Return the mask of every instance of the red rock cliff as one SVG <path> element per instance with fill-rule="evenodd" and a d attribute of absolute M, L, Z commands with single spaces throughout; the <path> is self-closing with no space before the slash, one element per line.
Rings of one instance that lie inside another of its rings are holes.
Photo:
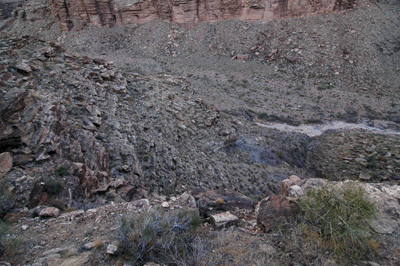
<path fill-rule="evenodd" d="M 92 24 L 99 26 L 113 26 L 147 22 L 154 19 L 158 18 L 175 23 L 189 25 L 200 22 L 214 22 L 220 20 L 236 18 L 246 21 L 267 21 L 280 18 L 310 16 L 320 14 L 332 13 L 362 4 L 361 2 L 367 0 L 48 0 L 48 6 L 53 15 L 57 17 L 60 21 L 64 30 L 67 30 L 74 26 L 72 20 L 77 19 L 81 22 Z"/>

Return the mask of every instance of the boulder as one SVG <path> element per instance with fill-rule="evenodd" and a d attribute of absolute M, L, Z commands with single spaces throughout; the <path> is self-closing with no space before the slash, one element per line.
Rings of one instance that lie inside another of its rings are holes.
<path fill-rule="evenodd" d="M 370 197 L 375 203 L 378 211 L 376 217 L 372 220 L 370 222 L 371 227 L 378 233 L 385 234 L 391 234 L 399 228 L 399 223 L 398 219 L 400 216 L 400 206 L 399 201 L 396 197 L 396 192 L 399 186 L 387 186 L 380 184 L 365 184 L 364 187 L 366 191 Z"/>
<path fill-rule="evenodd" d="M 298 185 L 301 181 L 301 179 L 295 175 L 291 175 L 288 179 L 283 179 L 285 180 L 281 181 L 281 185 L 280 194 L 285 196 L 289 196 L 288 191 L 289 187 L 293 186 L 294 185 Z"/>
<path fill-rule="evenodd" d="M 136 187 L 132 185 L 126 185 L 117 189 L 117 193 L 121 196 L 121 198 L 128 202 L 133 198 L 134 194 L 136 191 Z"/>
<path fill-rule="evenodd" d="M 181 206 L 184 206 L 190 208 L 196 208 L 196 202 L 195 198 L 191 195 L 185 192 L 180 197 L 178 201 Z"/>
<path fill-rule="evenodd" d="M 113 255 L 117 254 L 118 248 L 116 245 L 110 244 L 107 246 L 107 254 Z"/>
<path fill-rule="evenodd" d="M 128 206 L 128 210 L 139 209 L 146 210 L 150 207 L 150 203 L 148 199 L 139 199 L 141 200 L 136 200 L 129 203 Z"/>
<path fill-rule="evenodd" d="M 43 218 L 55 218 L 59 216 L 60 216 L 61 212 L 58 208 L 53 207 L 49 207 L 44 209 L 40 212 L 39 216 Z"/>
<path fill-rule="evenodd" d="M 228 212 L 225 212 L 213 215 L 210 218 L 211 224 L 215 230 L 229 227 L 235 225 L 237 226 L 239 221 L 239 218 L 227 211 Z"/>
<path fill-rule="evenodd" d="M 290 186 L 287 190 L 289 198 L 290 197 L 296 197 L 296 198 L 301 196 L 304 195 L 304 192 L 303 188 L 297 185 L 292 185 L 294 186 Z"/>
<path fill-rule="evenodd" d="M 32 68 L 26 63 L 28 62 L 23 61 L 19 63 L 14 67 L 18 70 L 17 71 L 21 73 L 21 74 L 28 75 L 32 72 Z"/>
<path fill-rule="evenodd" d="M 255 211 L 256 217 L 258 225 L 263 228 L 265 232 L 269 232 L 273 226 L 277 226 L 287 228 L 292 226 L 294 221 L 294 214 L 292 204 L 290 200 L 284 196 L 280 195 L 274 195 L 264 199 L 257 204 Z"/>
<path fill-rule="evenodd" d="M 197 205 L 202 215 L 207 217 L 211 215 L 220 211 L 226 211 L 240 209 L 253 210 L 253 203 L 251 199 L 244 195 L 236 191 L 230 189 L 222 190 L 217 191 L 204 188 L 196 188 L 192 190 L 191 189 L 190 194 L 193 195 L 196 200 Z"/>
<path fill-rule="evenodd" d="M 5 152 L 0 154 L 0 178 L 4 177 L 11 168 L 13 164 L 13 159 L 11 153 L 7 152 Z"/>

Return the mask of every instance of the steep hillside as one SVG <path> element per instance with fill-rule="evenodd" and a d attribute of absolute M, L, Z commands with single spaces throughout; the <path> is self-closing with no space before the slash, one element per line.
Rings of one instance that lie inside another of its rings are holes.
<path fill-rule="evenodd" d="M 269 3 L 276 19 L 249 17 L 245 10 L 267 13 L 267 3 L 229 2 L 237 9 L 223 8 L 217 2 L 209 3 L 211 8 L 196 7 L 194 2 L 171 3 L 159 12 L 157 2 L 136 2 L 80 1 L 75 5 L 69 1 L 1 3 L 3 18 L 0 38 L 0 218 L 13 226 L 8 234 L 0 233 L 8 243 L 0 242 L 0 253 L 15 264 L 28 265 L 120 265 L 130 259 L 118 253 L 108 253 L 108 246 L 121 247 L 114 234 L 122 214 L 160 208 L 167 212 L 179 209 L 194 208 L 203 216 L 202 237 L 190 243 L 202 243 L 201 248 L 214 259 L 216 265 L 294 265 L 340 265 L 352 263 L 330 252 L 320 238 L 331 234 L 304 229 L 307 223 L 299 211 L 296 198 L 312 187 L 320 187 L 328 182 L 314 177 L 332 180 L 359 180 L 382 211 L 369 226 L 378 234 L 369 244 L 373 249 L 367 258 L 389 266 L 398 263 L 400 148 L 400 71 L 400 3 L 396 1 L 373 2 L 348 10 L 352 2 L 285 2 Z M 360 124 L 365 130 L 330 130 L 317 137 L 293 131 L 284 124 L 317 126 L 337 120 Z M 209 233 L 214 216 L 228 210 L 237 217 L 232 224 L 237 228 Z M 12 252 L 12 238 L 21 239 L 21 256 Z M 278 122 L 283 130 L 271 129 L 261 125 Z M 282 223 L 267 221 L 271 216 L 284 217 Z M 290 9 L 301 4 L 307 11 L 297 13 Z M 138 16 L 134 24 L 126 23 L 128 15 Z M 176 15 L 181 7 L 186 9 L 184 17 Z M 267 208 L 265 218 L 260 213 L 260 205 Z M 198 24 L 185 27 L 187 21 L 178 19 L 187 19 Z M 143 20 L 136 12 L 149 12 Z M 198 18 L 193 16 L 193 9 L 199 8 Z M 316 16 L 330 6 L 328 14 Z M 363 261 L 364 265 L 376 265 L 371 261 Z M 373 128 L 379 128 L 381 134 L 374 134 Z M 122 13 L 122 3 L 129 7 Z M 342 9 L 332 8 L 341 3 Z M 142 24 L 135 24 L 160 17 Z"/>
<path fill-rule="evenodd" d="M 116 62 L 122 69 L 145 74 L 165 73 L 185 76 L 207 101 L 223 110 L 235 110 L 241 108 L 260 121 L 280 121 L 292 124 L 307 123 L 320 123 L 325 121 L 342 120 L 349 122 L 380 120 L 399 122 L 398 105 L 400 56 L 399 3 L 395 1 L 384 1 L 341 13 L 296 19 L 283 19 L 265 23 L 255 22 L 250 23 L 237 20 L 228 20 L 216 23 L 200 23 L 189 30 L 160 20 L 120 27 L 109 28 L 87 27 L 62 33 L 56 19 L 50 16 L 46 19 L 27 21 L 17 19 L 8 31 L 20 34 L 33 34 L 47 40 L 57 42 L 71 52 L 103 58 Z"/>

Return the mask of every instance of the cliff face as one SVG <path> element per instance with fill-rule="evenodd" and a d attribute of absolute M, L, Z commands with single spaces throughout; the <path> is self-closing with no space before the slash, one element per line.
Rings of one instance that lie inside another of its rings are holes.
<path fill-rule="evenodd" d="M 62 24 L 63 30 L 68 30 L 74 27 L 74 22 L 93 24 L 97 26 L 106 26 L 110 27 L 122 25 L 147 22 L 157 18 L 176 23 L 186 25 L 191 25 L 200 22 L 214 22 L 220 20 L 237 18 L 246 21 L 266 21 L 283 18 L 309 16 L 336 12 L 345 9 L 360 5 L 363 0 L 251 0 L 142 0 L 47 0 L 47 8 Z"/>

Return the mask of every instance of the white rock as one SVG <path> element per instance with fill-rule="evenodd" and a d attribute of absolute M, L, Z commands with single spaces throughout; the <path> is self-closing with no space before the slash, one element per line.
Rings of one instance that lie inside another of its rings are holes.
<path fill-rule="evenodd" d="M 388 187 L 382 187 L 382 191 L 387 194 L 395 198 L 400 200 L 400 186 L 396 185 Z"/>
<path fill-rule="evenodd" d="M 21 229 L 24 231 L 25 231 L 30 227 L 26 225 L 22 225 Z"/>
<path fill-rule="evenodd" d="M 161 206 L 164 208 L 169 208 L 170 206 L 170 204 L 166 201 L 164 202 L 163 202 Z"/>
<path fill-rule="evenodd" d="M 288 188 L 288 195 L 291 197 L 298 197 L 304 195 L 304 189 L 297 185 L 294 185 Z"/>
<path fill-rule="evenodd" d="M 189 194 L 185 192 L 186 193 L 183 193 L 180 197 L 182 200 L 187 201 L 189 199 L 190 195 Z"/>
<path fill-rule="evenodd" d="M 32 72 L 32 68 L 28 65 L 26 61 L 23 61 L 19 63 L 15 66 L 15 68 L 24 72 L 28 73 Z"/>
<path fill-rule="evenodd" d="M 86 211 L 86 214 L 89 216 L 95 215 L 97 213 L 97 209 L 90 209 Z"/>
<path fill-rule="evenodd" d="M 86 250 L 91 250 L 95 245 L 95 243 L 93 242 L 89 242 L 85 244 L 84 247 Z"/>
<path fill-rule="evenodd" d="M 49 207 L 44 209 L 40 212 L 39 216 L 42 217 L 57 217 L 59 216 L 61 212 L 58 208 L 53 207 Z"/>
<path fill-rule="evenodd" d="M 225 228 L 229 227 L 233 225 L 237 225 L 239 220 L 240 219 L 228 211 L 223 213 L 212 215 L 210 218 L 211 223 L 214 228 L 214 229 L 218 229 Z"/>
<path fill-rule="evenodd" d="M 114 245 L 110 244 L 107 246 L 107 254 L 109 254 L 113 255 L 117 253 L 118 249 L 118 247 Z"/>

